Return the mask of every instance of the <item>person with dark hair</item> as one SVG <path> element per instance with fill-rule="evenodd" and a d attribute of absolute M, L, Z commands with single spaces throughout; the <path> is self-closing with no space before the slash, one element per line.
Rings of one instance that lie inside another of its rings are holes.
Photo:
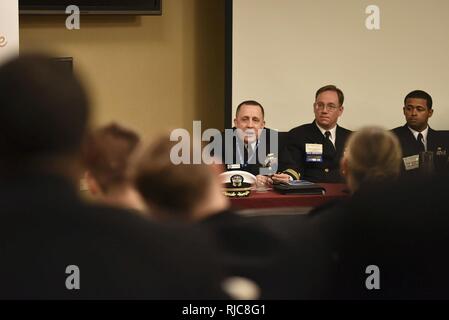
<path fill-rule="evenodd" d="M 392 130 L 399 140 L 401 145 L 404 166 L 402 167 L 408 176 L 416 176 L 419 166 L 419 159 L 421 152 L 430 151 L 436 153 L 438 149 L 442 149 L 447 150 L 449 146 L 448 141 L 445 141 L 443 134 L 431 128 L 428 123 L 434 112 L 432 98 L 427 92 L 420 90 L 415 90 L 406 95 L 404 102 L 403 111 L 406 121 L 405 125 Z"/>
<path fill-rule="evenodd" d="M 340 160 L 343 154 L 345 143 L 351 132 L 344 128 L 338 126 L 337 122 L 344 110 L 344 96 L 342 91 L 334 85 L 329 85 L 321 88 L 316 92 L 313 107 L 315 119 L 312 123 L 299 126 L 291 130 L 288 135 L 288 142 L 281 155 L 280 160 L 280 165 L 283 175 L 278 174 L 273 176 L 273 181 L 278 182 L 287 182 L 290 180 L 306 180 L 314 182 L 332 182 L 334 183 L 343 181 L 340 172 Z"/>
<path fill-rule="evenodd" d="M 227 170 L 241 170 L 249 172 L 255 176 L 257 180 L 257 184 L 261 186 L 269 186 L 272 182 L 270 177 L 264 174 L 260 169 L 265 166 L 266 159 L 268 154 L 273 153 L 276 157 L 278 153 L 278 148 L 273 146 L 277 143 L 277 133 L 272 130 L 265 127 L 265 112 L 263 106 L 258 102 L 254 100 L 247 100 L 240 103 L 237 107 L 234 122 L 233 135 L 230 136 L 226 134 L 222 136 L 222 141 L 223 145 L 221 158 Z"/>
<path fill-rule="evenodd" d="M 143 200 L 140 195 L 136 190 L 132 182 L 133 166 L 140 140 L 138 134 L 131 130 L 113 123 L 93 131 L 88 135 L 83 148 L 83 155 L 86 168 L 85 179 L 88 189 L 93 196 L 100 201 L 106 204 L 135 210 L 139 212 L 146 212 L 147 210 Z"/>
<path fill-rule="evenodd" d="M 262 126 L 261 127 L 263 128 L 265 124 L 264 118 L 265 116 L 265 112 L 263 106 L 258 102 L 254 100 L 245 100 L 238 105 L 236 111 L 236 119 L 234 120 L 234 124 L 237 119 L 237 115 L 240 113 L 241 109 L 244 109 L 244 106 L 256 106 L 260 109 L 261 115 L 261 117 L 260 117 L 262 121 L 261 122 Z"/>
<path fill-rule="evenodd" d="M 82 202 L 78 195 L 79 179 L 82 171 L 81 151 L 82 141 L 86 134 L 89 111 L 89 103 L 83 87 L 76 77 L 59 69 L 51 59 L 44 56 L 24 55 L 8 62 L 0 67 L 0 151 L 0 201 L 1 207 L 0 240 L 0 298 L 5 299 L 123 299 L 127 298 L 154 299 L 216 299 L 224 297 L 220 287 L 222 276 L 215 262 L 213 249 L 208 247 L 208 238 L 198 231 L 182 227 L 157 225 L 151 221 L 122 209 L 90 205 Z"/>

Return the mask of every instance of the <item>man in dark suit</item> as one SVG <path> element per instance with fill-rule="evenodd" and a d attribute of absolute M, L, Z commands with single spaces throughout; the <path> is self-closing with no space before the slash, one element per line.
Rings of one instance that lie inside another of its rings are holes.
<path fill-rule="evenodd" d="M 343 181 L 339 171 L 339 166 L 344 150 L 345 143 L 351 132 L 348 130 L 337 125 L 338 118 L 343 114 L 344 106 L 343 108 L 344 97 L 343 92 L 338 88 L 332 85 L 320 88 L 316 93 L 314 107 L 315 119 L 313 123 L 302 125 L 291 130 L 289 134 L 287 145 L 281 154 L 280 163 L 282 174 L 273 175 L 273 180 L 278 182 L 292 180 L 298 180 L 302 179 L 314 182 L 330 182 L 335 183 Z"/>
<path fill-rule="evenodd" d="M 22 56 L 0 67 L 0 122 L 0 138 L 0 299 L 88 299 L 103 298 L 126 299 L 130 298 L 153 299 L 212 299 L 224 297 L 220 289 L 221 275 L 214 261 L 212 250 L 205 244 L 210 240 L 201 233 L 181 227 L 157 225 L 139 216 L 124 210 L 85 204 L 80 199 L 77 191 L 82 171 L 80 157 L 81 143 L 86 133 L 89 109 L 85 92 L 75 77 L 60 70 L 50 58 L 36 56 Z"/>
<path fill-rule="evenodd" d="M 433 106 L 432 98 L 427 92 L 420 90 L 416 90 L 411 92 L 405 97 L 403 110 L 407 123 L 403 126 L 393 129 L 400 142 L 402 150 L 404 169 L 410 175 L 415 175 L 419 166 L 419 156 L 421 152 L 430 151 L 436 155 L 437 151 L 447 150 L 449 142 L 445 141 L 444 134 L 430 128 L 428 123 L 433 114 L 432 104 Z"/>
<path fill-rule="evenodd" d="M 277 132 L 271 129 L 265 128 L 265 123 L 264 116 L 265 114 L 263 106 L 258 102 L 253 100 L 247 100 L 239 104 L 236 111 L 236 116 L 234 120 L 234 128 L 232 130 L 226 130 L 224 135 L 222 135 L 222 141 L 223 145 L 221 158 L 227 170 L 241 170 L 249 172 L 256 176 L 258 184 L 264 185 L 272 182 L 268 175 L 270 172 L 264 172 L 263 168 L 268 154 L 272 153 L 277 157 L 278 152 L 277 137 Z M 277 169 L 277 163 L 276 168 L 272 168 L 275 173 Z"/>

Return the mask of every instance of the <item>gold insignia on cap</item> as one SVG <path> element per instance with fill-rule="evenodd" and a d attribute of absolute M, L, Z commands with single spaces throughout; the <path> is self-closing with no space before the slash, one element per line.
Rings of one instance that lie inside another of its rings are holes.
<path fill-rule="evenodd" d="M 243 177 L 240 175 L 235 175 L 231 176 L 231 182 L 233 187 L 241 187 L 243 182 Z"/>

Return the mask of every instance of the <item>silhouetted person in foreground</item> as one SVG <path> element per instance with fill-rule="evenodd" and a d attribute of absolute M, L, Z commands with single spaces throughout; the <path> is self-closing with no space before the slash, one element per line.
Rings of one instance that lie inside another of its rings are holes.
<path fill-rule="evenodd" d="M 447 206 L 447 184 L 442 177 L 424 178 L 419 182 L 408 179 L 396 180 L 400 172 L 401 158 L 399 143 L 391 133 L 374 128 L 365 128 L 350 137 L 342 167 L 353 195 L 345 204 L 321 210 L 302 222 L 297 230 L 315 230 L 311 244 L 323 246 L 321 265 L 326 266 L 328 279 L 322 292 L 321 298 L 346 299 L 448 299 L 449 277 L 447 273 L 449 261 L 446 251 L 449 244 L 449 210 Z"/>
<path fill-rule="evenodd" d="M 255 282 L 260 289 L 259 294 L 261 299 L 308 299 L 317 297 L 318 285 L 310 280 L 310 273 L 320 269 L 320 265 L 311 265 L 303 256 L 310 258 L 309 251 L 313 255 L 319 248 L 309 246 L 306 237 L 299 247 L 296 242 L 284 241 L 284 237 L 258 219 L 242 216 L 231 209 L 229 199 L 224 196 L 223 187 L 218 176 L 220 167 L 203 164 L 174 164 L 170 157 L 172 149 L 176 142 L 170 142 L 168 136 L 156 140 L 148 149 L 137 166 L 136 186 L 151 209 L 151 215 L 159 219 L 178 220 L 197 224 L 211 233 L 214 237 L 221 263 L 230 276 L 244 277 Z"/>
<path fill-rule="evenodd" d="M 0 298 L 68 298 L 72 299 L 109 298 L 178 299 L 214 299 L 224 297 L 219 287 L 222 279 L 207 244 L 209 241 L 196 231 L 178 227 L 157 225 L 125 210 L 87 205 L 78 199 L 79 178 L 81 174 L 80 151 L 88 120 L 89 108 L 85 92 L 76 78 L 60 70 L 50 59 L 39 56 L 25 56 L 13 60 L 0 67 L 0 228 Z"/>

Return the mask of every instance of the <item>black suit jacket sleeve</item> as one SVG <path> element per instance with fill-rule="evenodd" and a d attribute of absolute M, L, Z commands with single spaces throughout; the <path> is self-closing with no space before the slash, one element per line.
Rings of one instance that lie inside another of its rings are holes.
<path fill-rule="evenodd" d="M 292 177 L 295 180 L 299 180 L 304 167 L 304 160 L 303 151 L 300 146 L 295 140 L 296 134 L 292 129 L 288 134 L 287 142 L 286 145 L 280 153 L 280 160 L 279 168 L 282 173 L 285 173 Z"/>

